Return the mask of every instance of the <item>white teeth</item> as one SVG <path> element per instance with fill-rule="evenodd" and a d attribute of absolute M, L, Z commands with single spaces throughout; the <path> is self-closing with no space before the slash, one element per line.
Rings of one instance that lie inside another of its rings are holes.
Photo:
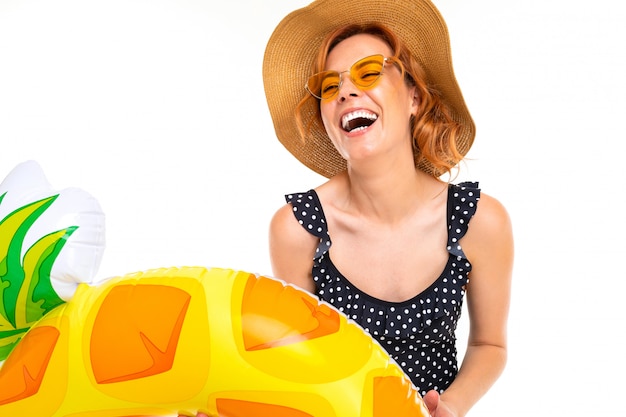
<path fill-rule="evenodd" d="M 346 130 L 350 130 L 350 122 L 355 119 L 360 118 L 369 119 L 367 120 L 375 121 L 379 117 L 375 114 L 367 111 L 362 110 L 358 110 L 347 114 L 342 117 L 342 127 Z"/>

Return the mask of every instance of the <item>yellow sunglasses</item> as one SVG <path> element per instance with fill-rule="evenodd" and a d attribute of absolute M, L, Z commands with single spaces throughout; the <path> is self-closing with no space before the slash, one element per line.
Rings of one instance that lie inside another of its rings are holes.
<path fill-rule="evenodd" d="M 311 76 L 307 81 L 304 88 L 313 96 L 323 101 L 330 100 L 337 96 L 342 83 L 342 74 L 348 72 L 353 84 L 363 91 L 374 87 L 383 73 L 385 63 L 390 62 L 401 63 L 393 58 L 388 58 L 381 55 L 373 55 L 361 59 L 353 64 L 350 69 L 342 72 L 331 70 L 319 72 Z"/>

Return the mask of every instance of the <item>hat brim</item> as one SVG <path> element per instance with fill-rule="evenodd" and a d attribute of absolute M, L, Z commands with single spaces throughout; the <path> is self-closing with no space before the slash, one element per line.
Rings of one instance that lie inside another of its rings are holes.
<path fill-rule="evenodd" d="M 475 135 L 475 126 L 464 100 L 453 71 L 448 29 L 440 13 L 429 0 L 345 0 L 341 1 L 318 0 L 287 15 L 276 27 L 267 44 L 263 64 L 263 76 L 266 98 L 277 136 L 285 148 L 307 167 L 320 174 L 329 178 L 346 168 L 346 161 L 337 152 L 322 126 L 315 126 L 305 141 L 301 140 L 295 118 L 295 108 L 305 94 L 304 83 L 323 40 L 331 30 L 350 24 L 363 24 L 377 22 L 390 28 L 407 46 L 412 55 L 423 67 L 429 84 L 440 92 L 444 101 L 450 108 L 456 121 L 461 124 L 461 131 L 456 143 L 458 151 L 463 155 L 467 154 Z M 426 165 L 419 167 L 428 172 L 430 166 Z"/>

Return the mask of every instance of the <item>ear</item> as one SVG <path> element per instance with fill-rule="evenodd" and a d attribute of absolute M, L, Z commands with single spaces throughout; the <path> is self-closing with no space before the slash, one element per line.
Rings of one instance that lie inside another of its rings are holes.
<path fill-rule="evenodd" d="M 418 112 L 420 104 L 420 99 L 416 87 L 412 87 L 410 91 L 410 112 L 412 116 L 416 116 Z"/>

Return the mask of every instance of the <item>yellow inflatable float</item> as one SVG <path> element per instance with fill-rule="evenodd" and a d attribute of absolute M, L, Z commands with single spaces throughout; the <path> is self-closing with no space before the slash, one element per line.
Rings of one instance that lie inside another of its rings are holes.
<path fill-rule="evenodd" d="M 87 417 L 190 414 L 200 410 L 211 416 L 236 417 L 268 416 L 277 417 L 417 417 L 429 415 L 420 396 L 398 365 L 391 361 L 386 352 L 359 327 L 333 308 L 304 291 L 272 278 L 229 269 L 187 267 L 152 270 L 114 278 L 98 286 L 80 284 L 72 299 L 49 313 L 30 330 L 9 356 L 0 370 L 0 415 Z"/>

